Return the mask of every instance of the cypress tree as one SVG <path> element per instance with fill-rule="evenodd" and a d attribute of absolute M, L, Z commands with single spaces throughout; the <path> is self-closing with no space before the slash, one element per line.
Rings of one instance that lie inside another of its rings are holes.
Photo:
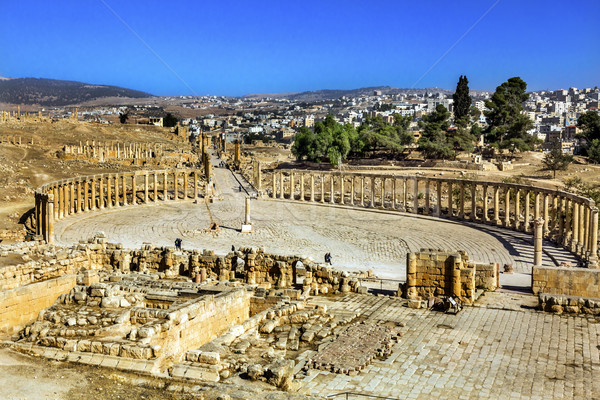
<path fill-rule="evenodd" d="M 468 115 L 469 115 L 469 112 L 471 104 L 471 98 L 469 94 L 469 90 L 467 77 L 461 75 L 457 84 L 456 90 L 453 96 L 454 104 L 453 102 L 455 120 L 459 120 Z"/>

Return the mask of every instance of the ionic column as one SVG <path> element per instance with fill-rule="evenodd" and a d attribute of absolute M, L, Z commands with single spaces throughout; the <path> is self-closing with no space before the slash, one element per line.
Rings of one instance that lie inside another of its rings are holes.
<path fill-rule="evenodd" d="M 407 177 L 404 177 L 403 180 L 403 203 L 404 211 L 408 211 L 408 184 Z"/>
<path fill-rule="evenodd" d="M 550 217 L 551 221 L 549 225 L 549 230 L 550 232 L 559 230 L 560 218 L 558 197 L 555 191 L 552 196 L 552 202 L 550 206 Z"/>
<path fill-rule="evenodd" d="M 281 199 L 285 198 L 284 197 L 284 176 L 283 172 L 280 172 L 280 192 L 279 194 Z"/>
<path fill-rule="evenodd" d="M 523 230 L 524 232 L 528 232 L 530 231 L 529 227 L 530 213 L 530 195 L 531 191 L 527 190 L 525 192 L 525 204 L 524 223 Z"/>
<path fill-rule="evenodd" d="M 571 216 L 571 207 L 572 203 L 569 198 L 564 198 L 564 207 L 565 223 L 564 230 L 563 241 L 562 245 L 566 247 L 569 246 L 572 237 Z"/>
<path fill-rule="evenodd" d="M 416 214 L 418 213 L 419 200 L 418 195 L 419 195 L 418 182 L 418 178 L 416 175 L 414 178 L 414 190 L 413 197 L 414 195 L 413 202 L 413 213 Z"/>
<path fill-rule="evenodd" d="M 436 181 L 436 196 L 437 194 L 436 203 L 435 217 L 439 217 L 441 216 L 442 198 L 442 182 L 440 181 Z"/>
<path fill-rule="evenodd" d="M 351 191 L 350 204 L 353 205 L 354 205 L 355 189 L 355 176 L 353 175 L 351 175 Z"/>
<path fill-rule="evenodd" d="M 364 195 L 365 183 L 364 176 L 361 175 L 361 188 L 360 192 L 361 198 L 360 203 L 364 208 Z"/>
<path fill-rule="evenodd" d="M 459 216 L 458 214 L 459 219 L 464 219 L 465 215 L 464 211 L 465 199 L 465 187 L 464 182 L 460 182 L 459 204 Z"/>
<path fill-rule="evenodd" d="M 300 176 L 300 201 L 304 201 L 305 199 L 304 180 L 304 173 L 301 173 Z"/>
<path fill-rule="evenodd" d="M 163 201 L 167 201 L 168 199 L 168 178 L 167 171 L 164 171 L 163 174 Z M 211 183 L 209 182 L 211 181 L 207 182 L 207 185 Z"/>
<path fill-rule="evenodd" d="M 330 203 L 332 204 L 335 202 L 334 197 L 334 178 L 333 174 L 330 174 Z"/>
<path fill-rule="evenodd" d="M 485 223 L 489 222 L 488 211 L 488 196 L 487 191 L 488 187 L 485 183 L 482 188 L 483 192 L 483 217 L 482 219 L 484 223 Z"/>
<path fill-rule="evenodd" d="M 394 176 L 392 179 L 392 206 L 395 211 L 397 208 L 397 178 Z"/>
<path fill-rule="evenodd" d="M 448 183 L 448 216 L 449 218 L 453 218 L 453 184 L 450 180 Z"/>
<path fill-rule="evenodd" d="M 100 176 L 99 181 L 99 207 L 100 209 L 104 209 L 105 206 L 104 201 L 104 191 L 103 180 L 104 180 L 103 176 Z"/>
<path fill-rule="evenodd" d="M 291 170 L 290 173 L 290 196 L 290 200 L 295 200 L 295 189 L 294 174 Z M 332 175 L 332 179 L 333 181 L 333 177 Z"/>
<path fill-rule="evenodd" d="M 321 191 L 321 195 L 320 202 L 323 203 L 325 202 L 325 175 L 321 174 L 320 176 L 321 180 L 320 181 Z"/>
<path fill-rule="evenodd" d="M 91 180 L 91 208 L 92 210 L 96 210 L 97 209 L 96 200 L 96 179 L 94 176 Z"/>
<path fill-rule="evenodd" d="M 515 204 L 514 208 L 515 212 L 515 217 L 513 225 L 513 229 L 515 230 L 519 230 L 520 226 L 519 224 L 520 220 L 520 190 L 519 188 L 515 188 Z"/>
<path fill-rule="evenodd" d="M 385 208 L 385 184 L 386 180 L 385 177 L 381 177 L 380 180 L 381 180 L 380 197 L 381 204 L 381 208 Z"/>
<path fill-rule="evenodd" d="M 312 173 L 310 173 L 310 201 L 313 202 L 315 201 L 314 190 L 315 192 L 314 178 L 314 174 Z"/>
<path fill-rule="evenodd" d="M 60 217 L 63 218 L 67 216 L 67 212 L 66 207 L 67 203 L 66 202 L 66 186 L 63 182 L 60 187 L 59 190 L 60 196 L 59 200 L 60 212 Z"/>
<path fill-rule="evenodd" d="M 564 238 L 566 234 L 565 229 L 565 220 L 564 201 L 565 199 L 561 196 L 555 196 L 554 198 L 556 206 L 555 207 L 555 220 L 558 221 L 558 233 L 556 239 L 556 243 L 561 244 L 561 246 L 564 242 Z"/>
<path fill-rule="evenodd" d="M 179 194 L 178 189 L 179 191 L 178 184 L 178 173 L 177 171 L 173 171 L 174 192 L 174 194 L 173 200 L 178 200 L 179 196 Z"/>
<path fill-rule="evenodd" d="M 113 176 L 109 175 L 107 177 L 107 206 L 108 208 L 112 208 L 113 207 L 112 190 L 112 177 Z"/>
<path fill-rule="evenodd" d="M 149 176 L 148 172 L 145 172 L 144 175 L 144 203 L 146 203 L 147 204 L 149 200 Z"/>
<path fill-rule="evenodd" d="M 188 198 L 188 173 L 189 172 L 185 171 L 183 173 L 183 182 L 184 188 L 183 192 L 184 196 L 184 200 Z"/>
<path fill-rule="evenodd" d="M 570 248 L 571 252 L 577 252 L 577 250 L 579 239 L 579 224 L 580 220 L 579 215 L 579 205 L 576 201 L 572 201 L 572 233 L 571 237 Z"/>
<path fill-rule="evenodd" d="M 591 232 L 590 247 L 589 245 L 590 251 L 588 267 L 591 268 L 598 268 L 598 208 L 594 207 L 591 210 Z"/>
<path fill-rule="evenodd" d="M 47 213 L 46 211 L 47 218 L 44 219 L 47 221 L 47 235 L 46 240 L 48 244 L 53 244 L 55 240 L 54 235 L 54 216 L 55 212 L 54 208 L 55 204 L 54 205 L 55 198 L 53 194 L 49 194 L 47 201 Z"/>
<path fill-rule="evenodd" d="M 122 188 L 123 202 L 123 206 L 127 206 L 127 184 L 126 180 L 127 178 L 125 174 L 123 174 L 122 177 Z"/>
<path fill-rule="evenodd" d="M 499 190 L 500 190 L 499 186 L 494 186 L 494 224 L 499 225 L 501 223 L 499 215 Z"/>
<path fill-rule="evenodd" d="M 370 205 L 373 209 L 375 206 L 375 178 L 372 176 L 370 177 L 371 181 L 371 205 Z"/>
<path fill-rule="evenodd" d="M 539 218 L 534 221 L 534 267 L 538 267 L 542 266 L 542 248 L 543 232 L 543 228 L 544 220 Z"/>
<path fill-rule="evenodd" d="M 579 230 L 578 253 L 581 254 L 583 253 L 583 250 L 585 238 L 585 223 L 586 219 L 585 208 L 584 204 L 579 204 Z"/>
<path fill-rule="evenodd" d="M 549 197 L 547 193 L 544 193 L 543 198 L 543 214 L 544 224 L 543 231 L 545 237 L 549 234 L 549 228 L 548 230 L 549 222 Z"/>
<path fill-rule="evenodd" d="M 42 234 L 42 215 L 41 208 L 42 208 L 41 204 L 42 202 L 39 193 L 35 193 L 35 207 L 36 229 L 36 235 L 38 235 Z"/>
<path fill-rule="evenodd" d="M 273 172 L 272 177 L 272 197 L 273 199 L 277 198 L 276 185 L 276 174 L 277 173 Z"/>
<path fill-rule="evenodd" d="M 90 208 L 89 197 L 89 185 L 90 183 L 88 179 L 87 178 L 84 182 L 84 211 L 88 212 Z"/>
<path fill-rule="evenodd" d="M 425 184 L 425 202 L 424 215 L 428 215 L 430 212 L 430 183 L 429 179 L 426 179 Z"/>
<path fill-rule="evenodd" d="M 197 171 L 194 171 L 194 198 L 195 200 L 198 199 L 199 190 L 199 186 L 198 175 Z"/>
<path fill-rule="evenodd" d="M 75 183 L 73 182 L 69 182 L 69 186 L 70 194 L 69 198 L 70 202 L 70 214 L 76 213 L 75 212 Z"/>
<path fill-rule="evenodd" d="M 77 194 L 76 198 L 77 206 L 77 212 L 80 213 L 84 210 L 84 201 L 82 197 L 82 185 L 81 180 L 77 179 Z"/>
<path fill-rule="evenodd" d="M 119 184 L 119 176 L 118 174 L 114 176 L 114 181 L 115 201 L 115 207 L 120 207 L 121 205 L 120 201 Z"/>
<path fill-rule="evenodd" d="M 340 204 L 344 204 L 344 194 L 345 196 L 344 189 L 344 176 L 340 174 L 339 178 L 340 182 Z"/>
<path fill-rule="evenodd" d="M 511 188 L 506 186 L 505 190 L 505 194 L 504 211 L 505 211 L 504 224 L 505 227 L 510 227 L 510 192 Z"/>
<path fill-rule="evenodd" d="M 471 211 L 470 220 L 474 222 L 477 218 L 476 212 L 477 210 L 477 206 L 476 189 L 476 185 L 474 182 L 471 186 Z"/>
<path fill-rule="evenodd" d="M 541 194 L 539 191 L 535 191 L 534 200 L 534 219 L 538 219 L 541 218 L 540 211 L 540 198 Z"/>
<path fill-rule="evenodd" d="M 582 250 L 581 254 L 585 257 L 587 252 L 589 249 L 589 245 L 588 240 L 589 242 L 590 222 L 590 210 L 588 206 L 582 204 L 583 208 L 583 224 L 582 224 L 584 229 L 583 234 L 581 238 L 582 246 Z"/>

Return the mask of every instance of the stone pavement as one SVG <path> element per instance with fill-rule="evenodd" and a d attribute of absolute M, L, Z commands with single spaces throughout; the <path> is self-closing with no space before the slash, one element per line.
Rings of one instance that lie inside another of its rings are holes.
<path fill-rule="evenodd" d="M 515 311 L 468 307 L 456 315 L 405 308 L 397 298 L 362 295 L 349 295 L 335 298 L 315 298 L 310 301 L 320 304 L 326 304 L 331 314 L 361 312 L 368 322 L 404 322 L 407 326 L 399 329 L 405 334 L 387 359 L 374 362 L 357 376 L 312 370 L 299 382 L 299 393 L 325 396 L 343 392 L 355 392 L 400 399 L 548 399 L 554 398 L 600 399 L 600 357 L 599 353 L 600 321 L 572 316 L 562 316 L 532 311 Z"/>

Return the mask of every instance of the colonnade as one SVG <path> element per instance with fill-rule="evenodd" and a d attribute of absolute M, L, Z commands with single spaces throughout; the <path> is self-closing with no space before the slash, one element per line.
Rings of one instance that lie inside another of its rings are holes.
<path fill-rule="evenodd" d="M 47 242 L 52 243 L 54 239 L 54 222 L 75 214 L 104 209 L 108 209 L 131 205 L 144 204 L 160 201 L 172 201 L 198 198 L 201 184 L 204 180 L 204 175 L 201 170 L 179 170 L 140 171 L 125 173 L 113 173 L 71 178 L 45 184 L 36 190 L 35 199 L 36 234 L 41 235 Z"/>
<path fill-rule="evenodd" d="M 293 170 L 282 170 L 274 172 L 271 182 L 270 194 L 272 198 L 345 205 L 399 211 L 501 226 L 511 229 L 533 234 L 533 220 L 543 219 L 543 236 L 585 259 L 590 267 L 598 267 L 598 210 L 593 200 L 570 193 L 527 185 L 496 182 L 416 176 L 406 176 L 333 172 L 320 172 Z"/>

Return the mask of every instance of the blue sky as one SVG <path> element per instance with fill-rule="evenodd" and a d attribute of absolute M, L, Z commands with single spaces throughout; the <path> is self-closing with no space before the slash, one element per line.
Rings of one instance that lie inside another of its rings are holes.
<path fill-rule="evenodd" d="M 505 0 L 335 1 L 320 0 L 188 1 L 47 0 L 3 2 L 0 17 L 0 77 L 41 77 L 117 85 L 145 91 L 158 95 L 242 95 L 250 93 L 292 92 L 323 89 L 345 89 L 384 85 L 403 88 L 433 86 L 454 89 L 461 73 L 467 75 L 472 89 L 491 90 L 512 76 L 521 76 L 532 90 L 600 86 L 600 37 L 597 29 L 600 18 L 600 2 L 589 0 L 560 1 Z"/>

